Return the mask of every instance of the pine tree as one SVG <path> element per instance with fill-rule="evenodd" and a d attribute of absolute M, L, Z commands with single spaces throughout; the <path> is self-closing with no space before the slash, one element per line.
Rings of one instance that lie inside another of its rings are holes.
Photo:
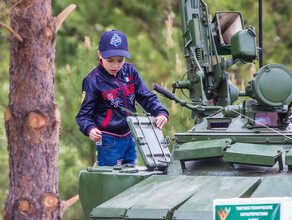
<path fill-rule="evenodd" d="M 51 10 L 51 0 L 40 1 L 34 0 L 32 1 L 20 1 L 12 6 L 11 19 L 11 28 L 20 35 L 12 34 L 10 45 L 10 86 L 9 103 L 5 115 L 5 123 L 8 142 L 9 160 L 9 171 L 10 181 L 9 192 L 5 207 L 4 215 L 4 219 L 61 219 L 63 214 L 62 204 L 59 199 L 58 186 L 58 153 L 59 133 L 61 116 L 58 108 L 55 102 L 55 85 L 54 80 L 55 66 L 55 51 L 56 31 L 55 22 Z M 11 5 L 16 2 L 11 1 Z"/>

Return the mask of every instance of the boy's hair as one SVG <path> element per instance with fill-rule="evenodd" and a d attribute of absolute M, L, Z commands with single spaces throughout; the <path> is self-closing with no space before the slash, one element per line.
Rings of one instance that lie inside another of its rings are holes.
<path fill-rule="evenodd" d="M 128 58 L 130 58 L 130 55 L 128 49 L 128 45 L 127 38 L 125 34 L 119 31 L 115 30 L 111 30 L 103 33 L 100 38 L 99 47 L 99 51 L 100 51 L 103 58 L 106 59 L 110 57 L 116 56 L 120 56 Z"/>

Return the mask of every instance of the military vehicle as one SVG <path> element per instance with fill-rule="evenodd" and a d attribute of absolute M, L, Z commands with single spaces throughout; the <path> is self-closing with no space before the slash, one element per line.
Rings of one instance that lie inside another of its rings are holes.
<path fill-rule="evenodd" d="M 206 3 L 201 0 L 180 0 L 184 46 L 184 54 L 187 61 L 187 70 L 181 80 L 173 83 L 171 92 L 155 84 L 153 89 L 191 111 L 195 125 L 184 133 L 176 133 L 173 138 L 173 148 L 171 154 L 168 148 L 171 138 L 165 138 L 160 130 L 155 127 L 155 118 L 146 113 L 143 117 L 134 113 L 127 119 L 145 166 L 119 165 L 112 167 L 90 167 L 86 170 L 81 171 L 79 181 L 79 195 L 86 219 L 233 219 L 292 219 L 291 209 L 292 185 L 292 141 L 291 130 L 292 72 L 286 67 L 280 64 L 267 64 L 256 71 L 243 92 L 238 90 L 229 80 L 229 74 L 226 69 L 238 62 L 243 64 L 253 62 L 257 58 L 261 48 L 256 46 L 256 32 L 252 26 L 244 28 L 242 16 L 239 12 L 217 12 L 212 20 L 210 19 Z M 187 98 L 179 99 L 176 95 L 176 90 L 180 90 Z M 240 104 L 233 104 L 240 97 Z M 222 207 L 227 202 L 229 206 Z"/>

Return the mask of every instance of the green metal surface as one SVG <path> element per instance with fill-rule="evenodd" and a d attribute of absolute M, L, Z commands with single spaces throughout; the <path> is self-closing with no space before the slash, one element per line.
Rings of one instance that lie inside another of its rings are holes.
<path fill-rule="evenodd" d="M 292 72 L 286 67 L 280 64 L 270 64 L 263 67 L 257 71 L 257 77 L 250 82 L 252 88 L 247 89 L 253 91 L 248 91 L 248 94 L 253 97 L 260 101 L 262 104 L 272 106 L 282 106 L 283 104 L 287 104 L 291 102 L 292 98 L 292 92 L 291 88 L 292 82 Z"/>
<path fill-rule="evenodd" d="M 96 207 L 91 214 L 92 219 L 117 219 L 119 218 L 132 219 L 212 219 L 207 216 L 211 216 L 213 199 L 217 198 L 246 197 L 251 195 L 260 182 L 260 178 L 226 177 L 190 176 L 152 176 L 104 203 Z M 194 216 L 200 216 L 204 213 L 204 218 L 194 218 Z M 233 184 L 241 186 L 235 188 Z"/>
<path fill-rule="evenodd" d="M 239 59 L 250 60 L 250 61 L 254 60 L 257 56 L 256 40 L 255 36 L 256 36 L 254 28 L 250 27 L 247 28 L 247 29 L 239 31 L 231 37 L 231 52 L 234 59 Z"/>
<path fill-rule="evenodd" d="M 90 216 L 92 220 L 99 219 L 124 219 L 125 215 L 125 209 L 123 208 L 104 208 L 100 207 L 102 208 L 94 208 L 90 214 Z M 103 217 L 98 217 L 98 216 L 102 216 Z"/>
<path fill-rule="evenodd" d="M 268 177 L 262 178 L 262 182 L 258 188 L 256 190 L 251 196 L 252 198 L 261 197 L 292 197 L 292 176 L 291 174 L 289 175 L 283 175 Z"/>
<path fill-rule="evenodd" d="M 288 165 L 289 172 L 290 171 L 292 171 L 292 151 L 290 148 L 290 150 L 286 152 L 285 157 L 285 164 Z"/>
<path fill-rule="evenodd" d="M 90 172 L 85 170 L 80 172 L 79 181 L 79 195 L 81 203 L 84 213 L 86 220 L 90 219 L 90 213 L 93 208 L 120 193 L 126 189 L 132 186 L 148 177 L 151 173 L 140 172 L 138 173 L 121 173 L 120 170 L 113 170 L 113 167 L 101 167 L 97 168 L 91 168 Z"/>
<path fill-rule="evenodd" d="M 156 126 L 155 121 L 155 117 L 151 116 L 144 117 L 132 116 L 127 118 L 127 122 L 131 131 L 136 144 L 142 158 L 145 164 L 149 170 L 159 169 L 160 170 L 165 170 L 170 162 L 170 153 L 168 147 L 169 143 L 168 139 L 164 138 L 162 131 Z"/>
<path fill-rule="evenodd" d="M 179 160 L 190 160 L 195 159 L 212 157 L 221 156 L 223 155 L 223 149 L 225 148 L 232 143 L 232 139 L 226 138 L 225 139 L 207 140 L 204 141 L 188 142 L 177 146 L 173 152 L 174 159 Z"/>
<path fill-rule="evenodd" d="M 169 211 L 173 209 L 189 198 L 192 195 L 200 188 L 197 186 L 201 184 L 196 185 L 196 177 L 180 176 L 153 176 L 148 178 L 140 183 L 130 188 L 117 196 L 95 208 L 92 213 L 92 217 L 95 217 L 97 219 L 102 219 L 107 217 L 106 214 L 109 211 L 103 211 L 106 210 L 124 209 L 125 214 L 126 218 L 152 219 L 153 211 L 154 210 L 162 215 L 155 218 L 161 218 L 165 216 L 169 215 Z M 176 193 L 168 193 L 175 190 Z M 140 216 L 136 215 L 140 212 Z"/>
<path fill-rule="evenodd" d="M 128 208 L 133 206 L 144 199 L 144 198 L 148 196 L 154 191 L 158 188 L 165 186 L 163 185 L 168 185 L 174 178 L 175 177 L 165 176 L 154 176 L 146 179 L 146 180 L 141 182 L 141 184 L 138 184 L 128 189 L 122 193 L 113 198 L 98 206 L 93 210 L 91 216 L 97 219 L 102 219 L 107 217 L 109 212 L 119 213 L 118 214 L 117 216 L 111 216 L 114 217 L 119 217 L 120 215 L 120 210 L 123 209 L 123 213 L 125 214 Z M 117 211 L 114 210 L 119 210 Z"/>
<path fill-rule="evenodd" d="M 163 220 L 163 215 L 167 219 L 171 219 L 173 211 L 193 195 L 198 192 L 201 187 L 208 182 L 209 177 L 201 177 L 203 178 L 188 176 L 176 176 L 168 185 L 164 185 L 160 188 L 156 190 L 150 195 L 129 209 L 127 214 L 129 219 L 151 219 L 154 210 L 155 212 L 163 214 L 155 217 Z M 140 212 L 140 216 L 136 215 Z M 174 193 L 168 193 L 172 191 Z"/>
<path fill-rule="evenodd" d="M 238 131 L 234 132 L 228 131 L 217 132 L 210 130 L 202 130 L 191 133 L 179 133 L 175 134 L 176 142 L 180 144 L 187 142 L 188 142 L 217 139 L 231 138 L 235 140 L 237 142 L 245 143 L 266 144 L 276 144 L 274 145 L 283 144 L 292 144 L 292 140 L 287 138 L 286 136 L 292 136 L 292 132 L 290 131 L 291 130 L 282 132 L 282 134 L 277 133 L 273 133 L 269 131 L 261 131 L 261 129 L 254 129 L 253 131 L 249 131 L 242 129 L 242 132 Z M 235 124 L 239 126 L 242 124 Z"/>
<path fill-rule="evenodd" d="M 224 198 L 247 197 L 251 195 L 261 182 L 260 178 L 254 177 L 249 178 L 241 177 L 237 177 L 213 176 L 200 190 L 182 205 L 179 209 L 174 212 L 174 219 L 199 219 L 201 220 L 212 219 L 212 201 L 219 198 L 224 199 Z"/>
<path fill-rule="evenodd" d="M 223 160 L 225 161 L 237 163 L 254 164 L 259 165 L 272 166 L 278 161 L 281 156 L 281 153 L 280 148 L 281 147 L 272 145 L 273 146 L 256 144 L 238 143 L 234 144 L 228 148 L 226 150 L 223 154 Z"/>

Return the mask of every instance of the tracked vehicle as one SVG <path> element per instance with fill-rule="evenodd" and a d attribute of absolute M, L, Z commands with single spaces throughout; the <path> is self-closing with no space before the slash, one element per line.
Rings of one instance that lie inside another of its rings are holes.
<path fill-rule="evenodd" d="M 161 131 L 155 127 L 155 118 L 146 113 L 143 117 L 133 113 L 127 120 L 146 167 L 135 167 L 128 165 L 109 167 L 90 167 L 80 173 L 79 184 L 79 195 L 86 219 L 227 219 L 292 219 L 292 199 L 292 127 L 291 122 L 292 72 L 282 64 L 267 64 L 256 71 L 243 92 L 239 91 L 229 80 L 227 69 L 236 63 L 249 63 L 256 60 L 261 49 L 256 46 L 256 33 L 252 26 L 244 28 L 242 16 L 239 12 L 217 12 L 211 21 L 206 4 L 203 0 L 180 0 L 184 46 L 184 54 L 187 61 L 187 70 L 181 80 L 173 83 L 171 92 L 155 84 L 153 89 L 179 104 L 191 110 L 195 126 L 184 133 L 176 133 L 172 139 L 174 143 L 172 153 L 167 149 L 171 139 L 164 137 Z M 183 100 L 175 95 L 178 89 L 187 97 Z M 234 104 L 240 97 L 241 103 Z"/>

